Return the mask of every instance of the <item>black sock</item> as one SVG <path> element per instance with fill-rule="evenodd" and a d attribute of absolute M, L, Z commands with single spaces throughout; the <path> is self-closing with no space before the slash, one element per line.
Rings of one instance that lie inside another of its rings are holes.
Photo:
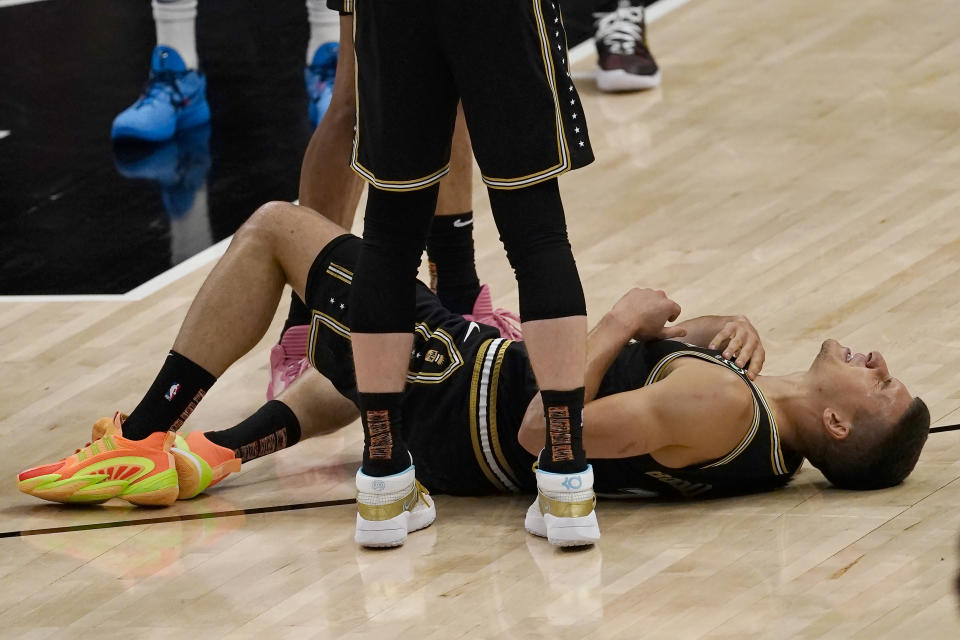
<path fill-rule="evenodd" d="M 539 461 L 539 466 L 542 470 L 557 473 L 577 473 L 585 470 L 587 465 L 582 440 L 583 425 L 582 420 L 584 401 L 584 387 L 568 391 L 540 391 L 543 401 L 546 424 L 546 437 L 545 450 Z"/>
<path fill-rule="evenodd" d="M 305 304 L 295 292 L 291 290 L 291 299 L 287 317 L 284 323 L 284 326 L 281 332 L 281 340 L 283 335 L 290 327 L 310 324 L 312 314 Z"/>
<path fill-rule="evenodd" d="M 301 428 L 297 417 L 288 406 L 279 400 L 271 400 L 242 422 L 228 429 L 204 434 L 211 442 L 233 450 L 244 463 L 294 445 L 301 439 Z"/>
<path fill-rule="evenodd" d="M 358 393 L 362 424 L 364 429 L 364 446 L 362 468 L 364 474 L 371 476 L 385 476 L 402 472 L 410 466 L 410 457 L 401 437 L 402 426 L 401 409 L 404 393 Z"/>
<path fill-rule="evenodd" d="M 427 252 L 430 263 L 431 279 L 436 281 L 431 283 L 444 307 L 457 314 L 468 314 L 472 312 L 474 303 L 480 291 L 480 285 L 475 265 L 473 230 L 473 211 L 455 215 L 437 216 L 433 218 L 427 242 Z"/>
<path fill-rule="evenodd" d="M 123 424 L 123 437 L 138 441 L 158 431 L 178 430 L 216 380 L 214 376 L 198 365 L 182 355 L 171 350 L 155 380 L 141 401 Z"/>

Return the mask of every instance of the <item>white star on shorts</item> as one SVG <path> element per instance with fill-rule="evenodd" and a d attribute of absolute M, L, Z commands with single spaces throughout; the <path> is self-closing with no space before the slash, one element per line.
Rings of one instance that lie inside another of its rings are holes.
<path fill-rule="evenodd" d="M 335 303 L 335 299 L 334 298 L 330 298 L 330 303 L 333 304 Z"/>
<path fill-rule="evenodd" d="M 576 119 L 577 117 L 577 113 L 573 113 L 572 116 L 573 119 Z"/>
<path fill-rule="evenodd" d="M 585 146 L 585 143 L 581 140 L 580 142 L 579 140 L 579 145 L 581 148 Z"/>
<path fill-rule="evenodd" d="M 580 132 L 580 128 L 578 127 L 575 128 L 575 133 L 579 133 Z"/>
<path fill-rule="evenodd" d="M 345 304 L 341 303 L 339 306 L 341 310 L 344 310 L 345 308 Z M 581 144 L 582 146 L 582 143 Z"/>

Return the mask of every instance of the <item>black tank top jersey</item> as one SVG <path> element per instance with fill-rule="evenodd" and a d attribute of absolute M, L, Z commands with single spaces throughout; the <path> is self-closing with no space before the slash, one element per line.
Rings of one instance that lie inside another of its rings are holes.
<path fill-rule="evenodd" d="M 595 488 L 598 494 L 610 497 L 625 497 L 651 494 L 696 497 L 763 491 L 785 485 L 799 468 L 803 459 L 800 455 L 782 448 L 774 416 L 761 392 L 749 379 L 743 370 L 721 356 L 721 352 L 688 345 L 679 341 L 664 340 L 646 343 L 635 342 L 626 346 L 606 373 L 600 385 L 598 397 L 634 390 L 658 381 L 669 363 L 680 357 L 698 358 L 731 370 L 747 384 L 753 396 L 754 415 L 741 442 L 725 456 L 704 463 L 681 468 L 665 467 L 648 455 L 619 459 L 591 459 L 595 474 Z"/>

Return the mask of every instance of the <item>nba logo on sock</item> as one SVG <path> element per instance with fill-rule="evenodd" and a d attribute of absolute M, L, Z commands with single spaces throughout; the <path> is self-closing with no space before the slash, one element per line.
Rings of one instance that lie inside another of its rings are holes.
<path fill-rule="evenodd" d="M 166 400 L 171 401 L 175 397 L 178 392 L 180 388 L 180 383 L 174 383 L 169 389 L 165 396 L 164 396 Z"/>

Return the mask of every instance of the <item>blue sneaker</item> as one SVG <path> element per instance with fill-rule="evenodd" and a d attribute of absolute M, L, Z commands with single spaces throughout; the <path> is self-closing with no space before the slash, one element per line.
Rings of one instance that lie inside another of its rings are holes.
<path fill-rule="evenodd" d="M 190 128 L 210 122 L 210 111 L 205 95 L 206 83 L 204 75 L 198 71 L 187 69 L 184 62 L 175 49 L 158 45 L 153 52 L 149 79 L 144 92 L 136 102 L 118 115 L 113 121 L 111 139 L 126 138 L 155 142 L 171 139 L 178 130 Z"/>
<path fill-rule="evenodd" d="M 117 144 L 114 148 L 114 163 L 119 174 L 128 179 L 148 180 L 160 189 L 164 208 L 170 218 L 181 218 L 191 210 L 197 192 L 205 183 L 211 164 L 209 145 L 210 129 L 209 123 L 180 131 L 170 140 L 159 144 Z"/>
<path fill-rule="evenodd" d="M 305 68 L 304 73 L 306 88 L 309 100 L 309 118 L 313 129 L 317 126 L 329 107 L 333 92 L 338 55 L 339 46 L 337 42 L 327 42 L 320 46 L 315 53 L 311 64 Z"/>

